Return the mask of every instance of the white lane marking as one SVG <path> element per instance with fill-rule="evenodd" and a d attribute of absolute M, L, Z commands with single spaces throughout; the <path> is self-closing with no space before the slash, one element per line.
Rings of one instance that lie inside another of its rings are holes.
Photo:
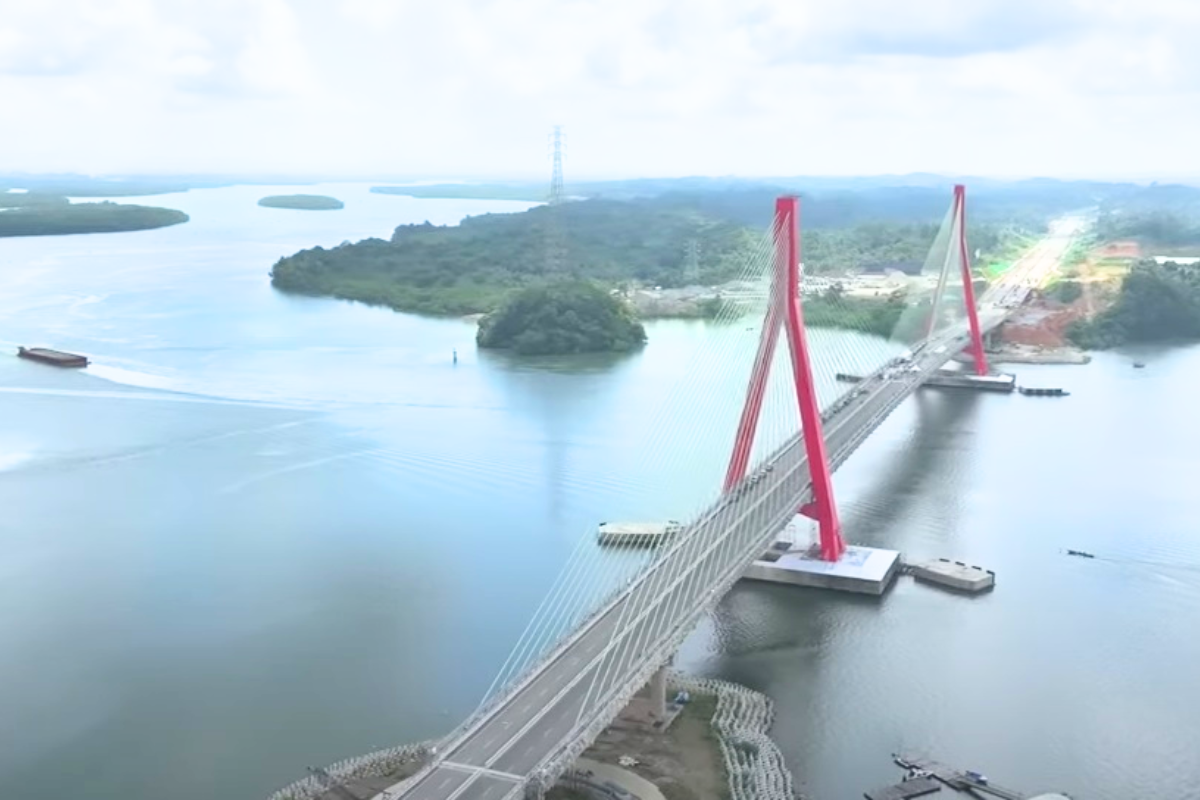
<path fill-rule="evenodd" d="M 489 768 L 449 761 L 444 761 L 438 766 L 467 772 L 471 774 L 481 774 L 504 780 L 521 783 L 525 781 L 526 777 Z"/>

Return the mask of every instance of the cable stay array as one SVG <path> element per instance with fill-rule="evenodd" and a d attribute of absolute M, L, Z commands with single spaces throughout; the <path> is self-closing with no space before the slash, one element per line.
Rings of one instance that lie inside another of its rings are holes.
<path fill-rule="evenodd" d="M 727 577 L 719 574 L 737 552 L 750 552 L 762 542 L 743 541 L 705 520 L 717 506 L 735 517 L 770 513 L 760 505 L 741 510 L 736 493 L 724 493 L 720 476 L 733 445 L 733 433 L 745 397 L 764 316 L 773 299 L 777 231 L 769 230 L 747 252 L 734 283 L 742 288 L 724 302 L 680 367 L 680 379 L 654 401 L 639 458 L 608 482 L 628 486 L 627 510 L 636 510 L 645 517 L 683 521 L 680 533 L 639 549 L 599 547 L 594 527 L 583 531 L 552 585 L 488 689 L 476 717 L 514 691 L 537 664 L 553 657 L 581 628 L 584 622 L 601 614 L 619 597 L 625 596 L 607 644 L 589 675 L 579 714 L 580 722 L 610 698 L 616 678 L 687 615 L 685 607 Z M 962 218 L 956 202 L 944 219 L 922 269 L 894 301 L 905 305 L 891 335 L 884 338 L 856 308 L 855 300 L 841 292 L 825 292 L 820 299 L 839 321 L 839 327 L 807 329 L 812 377 L 823 422 L 856 390 L 837 375 L 868 375 L 887 368 L 907 351 L 953 323 L 962 310 L 960 256 L 955 247 Z M 746 472 L 749 481 L 803 435 L 787 342 L 780 342 L 773 352 Z M 711 490 L 688 495 L 680 486 L 709 486 Z"/>

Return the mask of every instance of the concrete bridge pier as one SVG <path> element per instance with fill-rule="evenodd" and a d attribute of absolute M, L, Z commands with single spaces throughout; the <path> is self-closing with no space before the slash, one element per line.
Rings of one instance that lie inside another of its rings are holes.
<path fill-rule="evenodd" d="M 996 344 L 996 337 L 998 334 L 1001 326 L 997 326 L 986 333 L 983 338 L 985 350 L 990 351 L 994 351 Z"/>
<path fill-rule="evenodd" d="M 668 662 L 657 670 L 646 685 L 635 694 L 619 717 L 624 722 L 659 730 L 665 729 L 672 720 L 674 715 L 667 702 L 667 674 L 672 662 Z"/>
<path fill-rule="evenodd" d="M 663 665 L 654 675 L 646 688 L 650 703 L 650 713 L 657 723 L 667 720 L 666 693 L 667 677 L 667 666 Z"/>

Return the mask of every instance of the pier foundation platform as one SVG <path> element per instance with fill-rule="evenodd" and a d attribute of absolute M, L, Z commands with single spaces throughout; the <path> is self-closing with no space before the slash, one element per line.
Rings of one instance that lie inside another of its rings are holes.
<path fill-rule="evenodd" d="M 821 560 L 819 547 L 799 551 L 787 549 L 791 542 L 779 543 L 761 559 L 753 562 L 744 575 L 745 579 L 876 595 L 882 595 L 892 583 L 900 564 L 900 552 L 885 549 L 848 545 L 844 554 L 836 563 Z"/>

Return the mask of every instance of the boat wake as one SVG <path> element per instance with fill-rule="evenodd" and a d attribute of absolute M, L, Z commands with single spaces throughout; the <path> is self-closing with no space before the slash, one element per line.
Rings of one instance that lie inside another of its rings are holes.
<path fill-rule="evenodd" d="M 97 364 L 93 363 L 84 370 L 87 374 L 115 383 L 142 388 L 156 389 L 170 391 L 179 391 L 178 382 L 169 377 L 131 370 L 106 364 Z"/>

